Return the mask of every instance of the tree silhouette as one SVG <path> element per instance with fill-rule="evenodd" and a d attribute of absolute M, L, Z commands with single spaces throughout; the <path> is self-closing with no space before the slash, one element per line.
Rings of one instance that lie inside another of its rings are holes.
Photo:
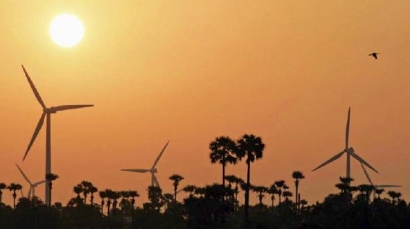
<path fill-rule="evenodd" d="M 305 178 L 304 174 L 300 171 L 294 171 L 292 174 L 292 178 L 294 179 L 295 185 L 295 199 L 296 209 L 297 213 L 299 211 L 300 201 L 299 196 L 299 192 L 298 187 L 299 189 L 299 184 L 300 180 Z"/>
<path fill-rule="evenodd" d="M 128 193 L 131 198 L 131 221 L 133 225 L 134 223 L 134 206 L 136 201 L 135 199 L 140 196 L 137 191 L 128 191 Z"/>
<path fill-rule="evenodd" d="M 59 176 L 57 174 L 49 173 L 47 174 L 46 175 L 46 180 L 49 181 L 49 188 L 50 192 L 49 190 L 50 194 L 49 192 L 50 200 L 50 205 L 51 203 L 52 191 L 53 181 L 59 178 Z"/>
<path fill-rule="evenodd" d="M 156 186 L 149 186 L 147 192 L 148 190 L 148 198 L 150 201 L 150 203 L 146 205 L 145 205 L 147 209 L 158 211 L 159 213 L 160 208 L 165 204 L 163 200 L 161 188 L 160 188 Z"/>
<path fill-rule="evenodd" d="M 211 151 L 210 155 L 211 163 L 217 163 L 219 162 L 222 166 L 222 185 L 225 186 L 225 168 L 227 164 L 227 163 L 236 164 L 237 160 L 235 153 L 236 149 L 236 145 L 234 141 L 228 137 L 220 136 L 222 137 L 217 137 L 215 140 L 210 143 L 209 148 Z"/>
<path fill-rule="evenodd" d="M 118 199 L 121 198 L 121 193 L 117 191 L 113 191 L 112 195 L 111 196 L 113 200 L 113 210 L 116 210 L 118 205 Z"/>
<path fill-rule="evenodd" d="M 101 191 L 100 190 L 99 195 L 101 199 L 101 212 L 103 215 L 103 211 L 105 203 L 105 198 L 107 198 L 107 194 L 106 191 Z"/>
<path fill-rule="evenodd" d="M 290 191 L 286 190 L 285 191 L 284 190 L 282 194 L 283 196 L 284 198 L 285 196 L 285 200 L 286 202 L 290 201 L 289 198 L 290 197 L 294 196 L 293 195 Z"/>
<path fill-rule="evenodd" d="M 274 205 L 275 195 L 279 193 L 277 188 L 275 184 L 273 184 L 269 187 L 268 192 L 271 196 L 271 206 L 273 210 Z"/>
<path fill-rule="evenodd" d="M 244 134 L 242 138 L 237 141 L 237 147 L 236 154 L 239 160 L 246 156 L 247 172 L 247 177 L 245 195 L 245 227 L 248 227 L 249 215 L 249 199 L 250 177 L 250 167 L 251 163 L 257 160 L 262 158 L 265 146 L 263 143 L 261 138 L 253 135 Z"/>
<path fill-rule="evenodd" d="M 278 180 L 280 181 L 275 181 L 274 185 L 275 184 L 277 188 L 277 193 L 279 197 L 279 205 L 280 205 L 282 201 L 281 202 L 281 198 L 283 191 L 284 190 L 282 190 L 285 185 L 285 181 L 283 180 Z"/>
<path fill-rule="evenodd" d="M 1 191 L 7 188 L 7 185 L 4 183 L 0 183 L 0 205 L 2 202 L 2 197 L 3 191 Z"/>
<path fill-rule="evenodd" d="M 107 200 L 107 216 L 110 216 L 110 208 L 112 203 L 112 199 L 113 199 L 115 194 L 114 191 L 113 191 L 110 189 L 106 189 L 104 190 Z"/>
<path fill-rule="evenodd" d="M 13 191 L 12 197 L 13 195 L 13 206 L 14 210 L 16 207 L 16 199 L 17 195 L 16 192 L 17 190 L 21 190 L 22 188 L 22 186 L 20 184 L 16 183 L 12 183 L 7 187 L 12 193 Z"/>
<path fill-rule="evenodd" d="M 90 192 L 90 190 L 89 190 L 92 185 L 92 183 L 88 181 L 83 180 L 81 183 L 83 196 L 84 196 L 84 203 L 85 205 L 87 201 L 87 197 Z"/>
<path fill-rule="evenodd" d="M 363 184 L 358 186 L 358 189 L 365 198 L 366 202 L 369 203 L 370 199 L 370 195 L 373 190 L 374 190 L 374 186 L 373 185 Z"/>
<path fill-rule="evenodd" d="M 180 181 L 184 179 L 185 178 L 177 174 L 173 174 L 173 175 L 168 178 L 173 181 L 174 195 L 174 200 L 177 201 L 177 192 Z"/>
<path fill-rule="evenodd" d="M 90 199 L 91 205 L 94 205 L 94 193 L 98 192 L 98 188 L 92 185 L 89 187 L 89 191 L 91 194 Z"/>
<path fill-rule="evenodd" d="M 402 194 L 400 192 L 392 191 L 388 191 L 387 193 L 392 199 L 392 203 L 394 204 L 398 203 L 400 198 Z"/>
<path fill-rule="evenodd" d="M 240 183 L 243 183 L 243 181 L 242 179 L 237 177 L 234 175 L 226 175 L 225 178 L 226 181 L 228 181 L 228 187 L 233 190 L 232 197 L 234 201 L 235 209 L 237 209 L 238 205 L 237 207 L 238 203 L 237 196 L 239 192 L 239 188 L 238 188 Z M 235 187 L 233 189 L 232 186 L 233 182 L 235 185 Z"/>
<path fill-rule="evenodd" d="M 197 188 L 195 185 L 188 185 L 184 187 L 183 190 L 184 192 L 188 192 L 190 197 L 193 196 Z"/>
<path fill-rule="evenodd" d="M 252 187 L 252 191 L 253 191 L 257 193 L 258 200 L 259 198 L 259 205 L 261 206 L 263 205 L 262 201 L 264 196 L 265 195 L 263 194 L 268 192 L 268 188 L 263 186 L 254 186 Z"/>
<path fill-rule="evenodd" d="M 380 195 L 385 191 L 383 188 L 375 188 L 375 190 L 374 190 L 377 195 L 377 199 L 380 199 Z"/>
<path fill-rule="evenodd" d="M 76 198 L 77 200 L 75 201 L 80 202 L 81 202 L 81 198 L 80 195 L 83 191 L 83 186 L 80 184 L 76 184 L 78 185 L 74 186 L 73 191 L 77 194 Z"/>

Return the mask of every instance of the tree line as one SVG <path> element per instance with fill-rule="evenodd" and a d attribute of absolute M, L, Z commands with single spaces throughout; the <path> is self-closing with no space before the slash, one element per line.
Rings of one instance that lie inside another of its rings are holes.
<path fill-rule="evenodd" d="M 293 171 L 290 175 L 294 184 L 292 189 L 283 179 L 276 180 L 269 187 L 251 184 L 251 164 L 257 160 L 262 159 L 265 146 L 260 136 L 244 134 L 238 141 L 226 136 L 216 137 L 209 145 L 209 158 L 211 163 L 219 163 L 222 168 L 221 181 L 201 187 L 189 184 L 179 188 L 185 177 L 175 173 L 169 177 L 173 193 L 164 193 L 160 187 L 152 186 L 147 187 L 148 202 L 136 206 L 140 194 L 135 190 L 113 190 L 108 188 L 100 190 L 88 181 L 82 181 L 73 187 L 73 197 L 64 205 L 57 202 L 48 207 L 36 196 L 29 198 L 21 197 L 16 204 L 17 192 L 23 187 L 14 182 L 8 185 L 0 182 L 0 228 L 8 229 L 29 228 L 82 228 L 167 229 L 254 228 L 380 228 L 410 228 L 410 205 L 403 200 L 400 192 L 388 191 L 366 184 L 353 185 L 353 178 L 340 177 L 335 186 L 340 192 L 327 195 L 323 201 L 310 204 L 304 199 L 300 199 L 299 187 L 305 176 L 302 171 Z M 234 165 L 242 161 L 247 164 L 247 174 L 245 180 L 232 174 L 226 175 L 226 166 L 230 164 Z M 13 206 L 5 205 L 1 200 L 3 193 L 7 188 L 13 196 Z M 251 192 L 257 197 L 258 203 L 252 206 L 248 203 Z M 185 192 L 188 196 L 181 200 L 177 199 L 179 192 Z M 54 181 L 59 177 L 54 174 L 50 174 L 45 178 Z M 244 193 L 244 202 L 240 203 L 237 196 Z M 99 200 L 95 200 L 98 194 Z"/>

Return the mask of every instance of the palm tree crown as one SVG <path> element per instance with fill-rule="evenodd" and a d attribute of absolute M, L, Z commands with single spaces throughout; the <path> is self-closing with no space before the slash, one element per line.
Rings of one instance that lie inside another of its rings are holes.
<path fill-rule="evenodd" d="M 222 136 L 221 137 L 217 137 L 215 140 L 210 143 L 209 148 L 211 150 L 210 155 L 211 163 L 215 163 L 219 162 L 222 166 L 222 183 L 224 187 L 225 185 L 225 167 L 228 163 L 232 164 L 236 164 L 237 161 L 237 157 L 235 155 L 236 149 L 236 145 L 234 141 L 228 137 Z"/>
<path fill-rule="evenodd" d="M 181 177 L 183 176 L 177 174 L 174 174 L 168 178 L 173 181 L 174 193 L 174 200 L 176 201 L 179 183 L 180 181 L 184 179 L 184 177 Z"/>

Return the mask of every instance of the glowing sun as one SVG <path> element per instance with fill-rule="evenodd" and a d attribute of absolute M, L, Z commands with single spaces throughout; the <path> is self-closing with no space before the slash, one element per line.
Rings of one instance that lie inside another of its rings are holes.
<path fill-rule="evenodd" d="M 50 36 L 54 43 L 62 47 L 69 48 L 74 46 L 78 44 L 82 40 L 84 33 L 84 28 L 82 23 L 76 16 L 69 14 L 61 14 L 54 19 L 51 23 L 49 31 Z"/>

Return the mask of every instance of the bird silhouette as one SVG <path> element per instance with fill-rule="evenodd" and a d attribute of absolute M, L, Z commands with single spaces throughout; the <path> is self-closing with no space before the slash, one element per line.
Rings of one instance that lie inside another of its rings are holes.
<path fill-rule="evenodd" d="M 375 53 L 370 53 L 369 56 L 373 56 L 376 60 L 377 59 L 377 55 L 380 53 L 377 53 L 373 52 Z"/>

